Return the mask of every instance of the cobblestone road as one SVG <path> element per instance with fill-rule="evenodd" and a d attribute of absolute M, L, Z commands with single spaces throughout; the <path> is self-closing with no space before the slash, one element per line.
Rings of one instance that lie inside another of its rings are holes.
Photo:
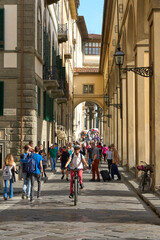
<path fill-rule="evenodd" d="M 61 176 L 59 172 L 54 175 L 50 175 L 48 182 L 42 185 L 42 200 L 40 201 L 36 200 L 32 206 L 27 200 L 21 200 L 20 195 L 16 195 L 13 199 L 5 202 L 0 198 L 0 239 L 3 240 L 17 239 L 18 240 L 23 239 L 28 240 L 32 239 L 37 240 L 59 240 L 63 239 L 67 240 L 71 240 L 112 239 L 128 239 L 132 240 L 139 239 L 160 239 L 160 219 L 122 182 L 115 181 L 113 182 L 99 182 L 92 183 L 88 181 L 92 176 L 88 173 L 84 173 L 84 181 L 85 187 L 80 193 L 78 206 L 73 206 L 73 201 L 68 198 L 69 192 L 69 182 L 60 180 Z"/>

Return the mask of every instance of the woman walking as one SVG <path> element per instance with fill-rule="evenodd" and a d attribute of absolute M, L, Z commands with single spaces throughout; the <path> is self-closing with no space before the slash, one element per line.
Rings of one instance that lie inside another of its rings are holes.
<path fill-rule="evenodd" d="M 8 186 L 8 182 L 10 182 L 9 193 L 9 198 L 12 198 L 13 196 L 13 171 L 16 171 L 16 165 L 14 161 L 13 155 L 12 154 L 8 154 L 5 159 L 5 162 L 3 168 L 3 177 L 5 186 L 4 188 L 4 192 L 3 197 L 4 195 L 4 200 L 7 200 L 8 199 L 7 192 Z"/>

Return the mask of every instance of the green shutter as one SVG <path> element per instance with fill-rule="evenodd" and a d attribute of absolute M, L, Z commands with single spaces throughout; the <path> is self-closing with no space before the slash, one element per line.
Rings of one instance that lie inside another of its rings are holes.
<path fill-rule="evenodd" d="M 4 9 L 0 9 L 0 49 L 4 49 Z"/>
<path fill-rule="evenodd" d="M 38 105 L 38 115 L 40 118 L 41 112 L 41 90 L 38 86 L 38 99 L 37 97 Z"/>
<path fill-rule="evenodd" d="M 4 82 L 0 82 L 0 116 L 3 116 L 4 102 Z"/>
<path fill-rule="evenodd" d="M 53 99 L 49 97 L 50 96 L 46 93 L 48 92 L 44 92 L 44 119 L 47 121 L 52 122 L 53 120 Z"/>

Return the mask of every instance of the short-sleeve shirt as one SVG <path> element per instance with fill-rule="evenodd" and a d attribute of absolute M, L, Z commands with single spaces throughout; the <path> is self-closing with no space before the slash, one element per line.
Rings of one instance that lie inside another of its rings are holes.
<path fill-rule="evenodd" d="M 98 147 L 94 147 L 92 153 L 92 159 L 94 159 L 94 155 L 96 154 L 97 155 L 96 159 L 99 159 L 100 157 L 99 148 Z"/>
<path fill-rule="evenodd" d="M 51 159 L 52 158 L 57 158 L 57 155 L 58 151 L 55 147 L 54 149 L 51 148 L 49 152 L 50 152 Z"/>
<path fill-rule="evenodd" d="M 84 157 L 83 155 L 81 156 L 80 152 L 77 157 L 75 153 L 73 156 L 73 159 L 71 161 L 70 168 L 73 169 L 77 168 L 78 169 L 83 169 L 83 165 L 82 160 Z M 72 159 L 72 156 L 71 157 Z"/>
<path fill-rule="evenodd" d="M 112 151 L 108 151 L 106 152 L 107 156 L 108 161 L 109 160 L 113 159 L 113 155 Z"/>
<path fill-rule="evenodd" d="M 33 158 L 35 159 L 36 163 L 36 171 L 32 172 L 35 173 L 40 174 L 41 173 L 41 169 L 40 162 L 44 160 L 43 159 L 41 155 L 39 154 L 33 154 Z"/>

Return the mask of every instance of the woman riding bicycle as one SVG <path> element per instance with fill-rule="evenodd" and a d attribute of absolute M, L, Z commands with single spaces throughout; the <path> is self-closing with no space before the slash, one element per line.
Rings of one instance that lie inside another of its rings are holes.
<path fill-rule="evenodd" d="M 88 166 L 87 162 L 86 162 L 84 157 L 80 152 L 80 147 L 79 145 L 75 145 L 74 148 L 74 152 L 69 158 L 65 166 L 66 167 L 70 164 L 70 174 L 71 178 L 70 187 L 70 193 L 69 198 L 73 198 L 73 179 L 75 174 L 74 169 L 78 169 L 79 170 L 78 173 L 79 180 L 81 189 L 83 189 L 82 177 L 83 171 L 83 163 L 87 168 Z"/>

